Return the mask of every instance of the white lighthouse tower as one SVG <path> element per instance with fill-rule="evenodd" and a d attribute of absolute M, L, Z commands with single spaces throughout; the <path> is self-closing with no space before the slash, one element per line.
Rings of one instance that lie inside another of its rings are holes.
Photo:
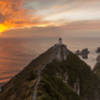
<path fill-rule="evenodd" d="M 60 45 L 62 45 L 62 38 L 59 38 L 58 43 Z"/>
<path fill-rule="evenodd" d="M 63 44 L 62 39 L 63 38 L 60 38 L 59 37 L 58 42 L 56 46 L 57 48 L 56 53 L 56 57 L 58 61 L 62 61 L 67 60 L 67 57 L 69 53 L 67 48 L 66 45 Z"/>

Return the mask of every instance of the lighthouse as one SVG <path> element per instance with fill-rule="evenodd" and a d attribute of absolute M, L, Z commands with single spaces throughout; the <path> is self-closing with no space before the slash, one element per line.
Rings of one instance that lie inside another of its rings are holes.
<path fill-rule="evenodd" d="M 58 44 L 61 45 L 62 45 L 62 38 L 59 38 L 58 40 Z"/>
<path fill-rule="evenodd" d="M 56 57 L 58 61 L 63 61 L 67 60 L 67 56 L 69 53 L 67 48 L 66 45 L 63 44 L 62 39 L 63 38 L 60 38 L 59 37 L 58 42 L 56 46 L 57 48 L 56 53 Z"/>

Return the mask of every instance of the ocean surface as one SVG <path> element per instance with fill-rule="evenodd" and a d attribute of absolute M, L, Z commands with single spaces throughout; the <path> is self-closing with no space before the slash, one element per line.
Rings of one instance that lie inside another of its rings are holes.
<path fill-rule="evenodd" d="M 2 84 L 6 82 L 19 72 L 32 60 L 36 58 L 39 55 L 58 42 L 57 39 L 58 38 L 41 38 L 43 39 L 35 38 L 17 38 L 0 38 L 0 84 Z M 90 50 L 89 58 L 88 60 L 84 60 L 87 64 L 91 65 L 91 68 L 93 68 L 96 63 L 96 57 L 100 54 L 96 54 L 96 52 L 95 52 L 98 46 L 99 48 L 100 44 L 100 39 L 98 38 L 68 38 L 64 37 L 63 40 L 64 44 L 66 44 L 69 49 L 74 52 L 78 49 L 82 49 L 87 48 Z"/>

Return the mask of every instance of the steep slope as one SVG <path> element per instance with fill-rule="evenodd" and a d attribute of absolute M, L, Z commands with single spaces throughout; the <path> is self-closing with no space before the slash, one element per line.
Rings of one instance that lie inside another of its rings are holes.
<path fill-rule="evenodd" d="M 24 70 L 14 77 L 6 84 L 2 87 L 2 91 L 0 94 L 0 100 L 81 100 L 79 99 L 88 100 L 99 100 L 100 98 L 99 93 L 100 95 L 100 85 L 99 87 L 100 82 L 98 78 L 96 76 L 91 70 L 89 66 L 81 60 L 75 55 L 67 49 L 65 45 L 61 44 L 56 44 L 30 63 L 28 66 L 26 66 Z"/>
<path fill-rule="evenodd" d="M 97 62 L 96 63 L 93 70 L 96 75 L 100 78 L 100 55 L 98 55 L 96 59 Z"/>
<path fill-rule="evenodd" d="M 100 62 L 97 62 L 93 70 L 96 75 L 100 78 Z"/>

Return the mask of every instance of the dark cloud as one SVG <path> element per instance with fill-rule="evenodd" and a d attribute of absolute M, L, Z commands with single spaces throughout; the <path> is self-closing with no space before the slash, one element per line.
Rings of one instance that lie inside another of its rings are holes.
<path fill-rule="evenodd" d="M 3 23 L 5 19 L 5 18 L 0 12 L 0 23 Z"/>

